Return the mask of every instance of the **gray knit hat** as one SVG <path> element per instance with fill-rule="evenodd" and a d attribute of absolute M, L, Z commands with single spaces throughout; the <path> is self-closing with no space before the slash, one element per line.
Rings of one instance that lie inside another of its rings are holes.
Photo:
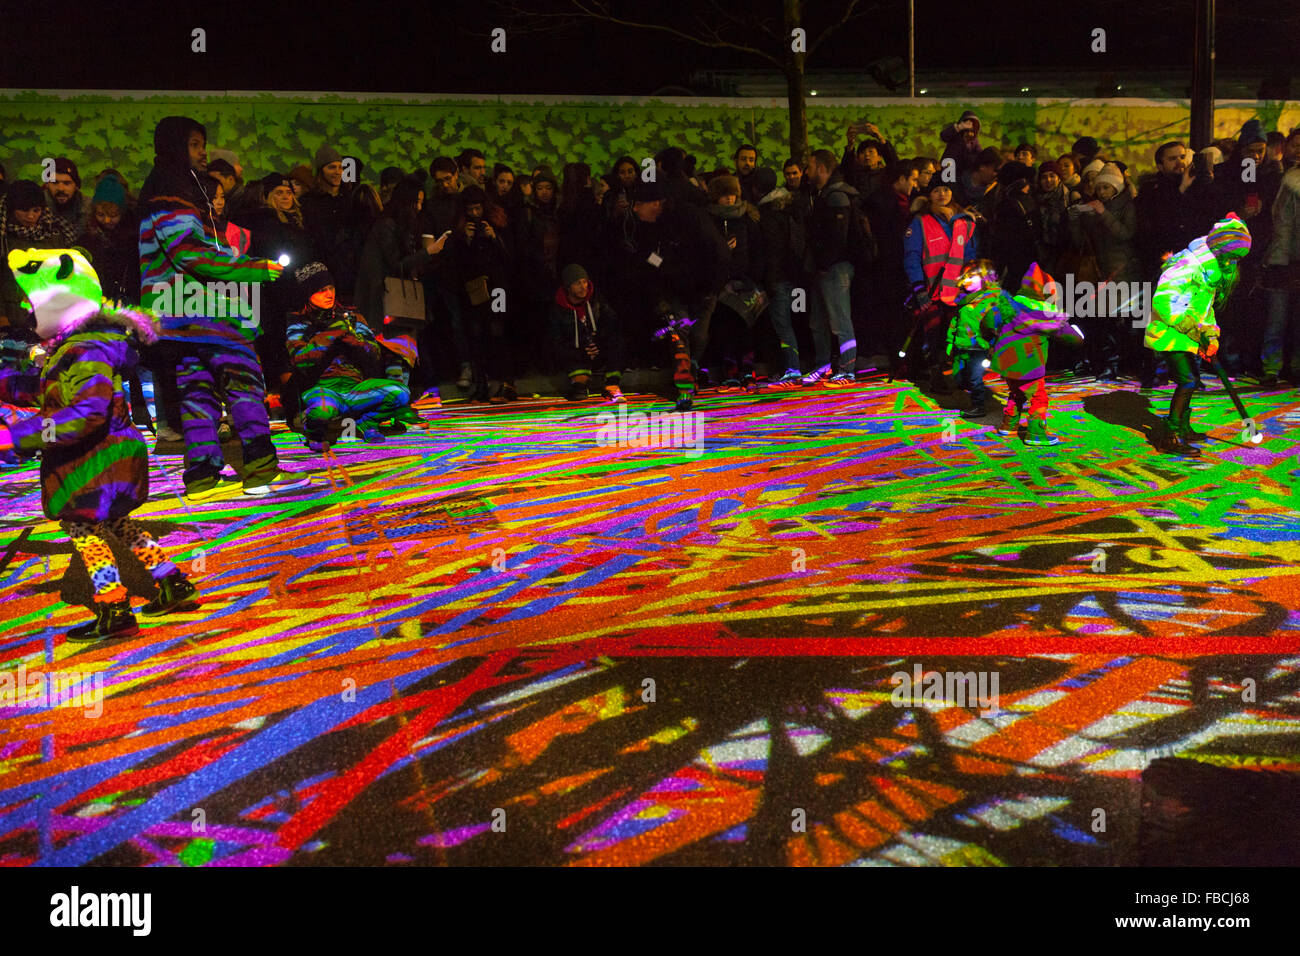
<path fill-rule="evenodd" d="M 325 166 L 335 162 L 342 162 L 342 156 L 336 149 L 331 146 L 326 145 L 321 147 L 316 151 L 314 159 L 314 166 L 317 173 Z"/>

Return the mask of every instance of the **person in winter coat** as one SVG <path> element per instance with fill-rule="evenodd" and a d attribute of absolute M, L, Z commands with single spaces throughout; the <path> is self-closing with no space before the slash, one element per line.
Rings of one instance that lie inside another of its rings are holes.
<path fill-rule="evenodd" d="M 509 314 L 491 309 L 492 289 L 505 288 L 508 282 L 510 263 L 508 250 L 492 223 L 486 220 L 485 192 L 477 186 L 470 186 L 459 192 L 460 211 L 450 239 L 458 270 L 464 281 L 461 305 L 468 329 L 474 375 L 474 382 L 471 401 L 499 404 L 517 399 L 514 346 L 507 323 Z"/>
<path fill-rule="evenodd" d="M 1272 387 L 1284 373 L 1292 384 L 1300 383 L 1300 316 L 1297 302 L 1300 296 L 1300 167 L 1293 167 L 1284 174 L 1271 208 L 1272 237 L 1264 255 L 1264 286 L 1267 291 L 1268 309 L 1262 338 L 1261 361 L 1262 368 L 1261 385 Z"/>
<path fill-rule="evenodd" d="M 956 123 L 949 124 L 940 131 L 940 138 L 946 145 L 941 157 L 940 170 L 944 165 L 943 161 L 950 159 L 954 160 L 960 191 L 957 198 L 979 195 L 982 190 L 976 190 L 971 180 L 978 167 L 980 154 L 983 150 L 979 142 L 980 121 L 974 112 L 967 109 Z"/>
<path fill-rule="evenodd" d="M 182 400 L 181 415 L 186 446 L 183 478 L 188 501 L 202 501 L 225 494 L 221 474 L 224 464 L 218 432 L 223 401 L 229 409 L 232 430 L 242 446 L 242 490 L 246 496 L 257 497 L 308 487 L 311 478 L 282 471 L 270 434 L 263 376 L 253 345 L 260 330 L 260 316 L 241 314 L 242 300 L 230 300 L 212 286 L 275 281 L 283 269 L 277 262 L 233 255 L 220 243 L 202 181 L 206 164 L 206 129 L 189 117 L 171 116 L 159 121 L 154 134 L 155 164 L 140 193 L 140 256 L 143 306 L 161 313 L 160 345 L 167 345 L 167 362 L 173 363 Z M 187 315 L 176 299 L 176 289 L 192 283 L 209 284 L 205 304 L 212 301 L 215 314 Z"/>
<path fill-rule="evenodd" d="M 592 376 L 603 377 L 603 397 L 609 402 L 626 402 L 621 389 L 621 347 L 622 331 L 616 314 L 606 298 L 598 292 L 584 268 L 578 264 L 569 264 L 561 272 L 561 284 L 556 291 L 550 317 L 552 335 L 563 364 L 568 370 L 569 385 L 564 396 L 572 402 L 587 399 Z"/>
<path fill-rule="evenodd" d="M 1002 285 L 1009 294 L 1015 295 L 1017 278 L 1024 274 L 1030 264 L 1040 259 L 1040 251 L 1038 245 L 1038 209 L 1030 189 L 1029 179 L 1032 171 L 1022 163 L 1014 161 L 1005 164 L 998 172 L 999 196 L 994 206 L 990 232 L 994 266 L 998 275 L 1012 278 L 1002 280 Z"/>
<path fill-rule="evenodd" d="M 964 266 L 957 279 L 958 295 L 957 299 L 958 313 L 948 329 L 947 351 L 953 362 L 954 372 L 958 375 L 961 388 L 969 394 L 971 408 L 960 413 L 966 420 L 977 420 L 987 415 L 986 402 L 989 393 L 983 379 L 991 364 L 986 355 L 990 343 L 1006 322 L 1014 316 L 1016 306 L 1000 285 L 990 260 L 978 259 Z"/>
<path fill-rule="evenodd" d="M 839 174 L 834 155 L 825 149 L 812 153 L 808 178 L 813 190 L 811 214 L 808 221 L 808 247 L 812 263 L 812 280 L 810 322 L 815 351 L 815 368 L 801 381 L 805 387 L 845 387 L 855 383 L 857 345 L 851 311 L 851 290 L 855 268 L 850 249 L 851 230 L 858 212 L 859 195 Z"/>
<path fill-rule="evenodd" d="M 41 248 L 65 248 L 71 246 L 75 237 L 71 223 L 54 215 L 47 209 L 45 193 L 36 183 L 25 180 L 14 180 L 0 203 L 0 255 L 7 256 L 12 249 Z M 28 368 L 28 351 L 37 343 L 31 314 L 24 306 L 22 292 L 7 268 L 0 268 L 0 368 Z"/>
<path fill-rule="evenodd" d="M 797 336 L 792 321 L 791 305 L 794 288 L 805 283 L 806 224 L 809 208 L 802 194 L 793 194 L 783 186 L 777 187 L 775 171 L 765 167 L 755 171 L 755 189 L 761 193 L 758 204 L 762 256 L 759 271 L 769 297 L 768 315 L 780 344 L 783 374 L 773 378 L 767 388 L 774 390 L 798 389 L 802 377 Z"/>
<path fill-rule="evenodd" d="M 348 241 L 347 222 L 348 198 L 355 184 L 344 184 L 342 157 L 334 147 L 326 145 L 317 150 L 314 160 L 316 177 L 314 189 L 301 199 L 303 225 L 312 242 L 312 259 L 324 262 L 330 269 L 338 284 L 338 294 L 345 302 L 352 301 L 359 263 L 346 261 L 345 253 L 351 247 Z"/>
<path fill-rule="evenodd" d="M 40 476 L 43 514 L 58 522 L 84 561 L 94 589 L 94 620 L 69 630 L 68 640 L 95 640 L 133 635 L 139 631 L 107 539 L 112 536 L 128 546 L 153 577 L 160 593 L 141 610 L 150 617 L 193 605 L 197 591 L 146 530 L 131 520 L 129 515 L 147 501 L 149 492 L 148 447 L 131 422 L 123 380 L 133 374 L 137 360 L 136 341 L 151 342 L 158 336 L 151 315 L 103 300 L 97 276 L 88 261 L 76 249 L 46 250 L 10 250 L 6 264 L 35 311 L 35 331 L 42 341 L 45 358 L 37 394 L 25 390 L 26 381 L 18 375 L 0 375 L 0 399 L 20 405 L 40 404 L 38 413 L 10 426 L 0 425 L 0 453 L 15 450 L 26 455 L 41 454 Z"/>
<path fill-rule="evenodd" d="M 394 189 L 389 202 L 373 225 L 362 247 L 354 297 L 356 309 L 376 332 L 378 341 L 401 358 L 401 381 L 409 391 L 414 368 L 431 363 L 432 359 L 421 347 L 426 322 L 418 317 L 411 319 L 388 316 L 384 307 L 385 279 L 391 277 L 418 280 L 421 273 L 430 263 L 446 256 L 447 234 L 435 238 L 428 235 L 417 236 L 424 199 L 423 189 L 413 178 L 403 178 Z M 411 408 L 399 412 L 398 420 L 411 425 L 421 421 L 417 411 Z M 431 372 L 426 370 L 426 381 Z"/>
<path fill-rule="evenodd" d="M 1092 317 L 1084 324 L 1088 334 L 1088 360 L 1092 373 L 1102 380 L 1118 379 L 1121 349 L 1136 364 L 1136 344 L 1140 330 L 1134 330 L 1134 317 L 1140 314 L 1143 303 L 1136 299 L 1141 276 L 1136 248 L 1137 213 L 1135 204 L 1122 172 L 1114 164 L 1106 163 L 1097 174 L 1093 184 L 1098 198 L 1070 207 L 1067 214 L 1072 238 L 1076 246 L 1093 250 L 1100 275 Z M 1121 289 L 1122 295 L 1111 294 L 1107 288 Z"/>
<path fill-rule="evenodd" d="M 288 351 L 303 390 L 301 397 L 303 430 L 308 449 L 319 452 L 328 448 L 332 437 L 342 429 L 346 435 L 345 420 L 350 420 L 367 443 L 384 442 L 377 423 L 396 415 L 410 400 L 409 391 L 402 381 L 383 375 L 394 354 L 381 346 L 360 313 L 337 306 L 332 277 L 322 263 L 312 262 L 293 271 L 299 297 L 305 301 L 301 309 L 290 316 L 288 328 Z"/>
<path fill-rule="evenodd" d="M 566 163 L 563 169 L 563 182 L 557 209 L 557 220 L 559 239 L 556 254 L 557 263 L 585 263 L 598 261 L 599 251 L 597 247 L 602 224 L 601 209 L 593 190 L 590 165 L 584 163 Z"/>
<path fill-rule="evenodd" d="M 1055 274 L 1059 257 L 1066 249 L 1070 239 L 1067 216 L 1069 205 L 1069 193 L 1062 180 L 1058 164 L 1052 161 L 1042 163 L 1038 170 L 1035 200 L 1038 211 L 1037 224 L 1037 246 L 1039 250 L 1039 261 L 1045 271 Z"/>
<path fill-rule="evenodd" d="M 76 240 L 76 245 L 89 252 L 92 265 L 99 277 L 105 298 L 128 304 L 138 302 L 140 290 L 139 281 L 138 231 L 136 223 L 125 214 L 126 194 L 119 181 L 107 176 L 96 188 L 91 204 L 91 213 L 87 227 Z"/>
<path fill-rule="evenodd" d="M 1010 392 L 997 433 L 1005 436 L 1017 433 L 1021 412 L 1027 404 L 1030 412 L 1024 443 L 1035 446 L 1057 445 L 1061 440 L 1049 432 L 1047 425 L 1048 398 L 1046 375 L 1049 342 L 1053 339 L 1076 344 L 1082 342 L 1083 335 L 1065 313 L 1058 311 L 1059 294 L 1054 280 L 1034 262 L 1021 280 L 1019 293 L 1011 299 L 1015 311 L 1007 318 L 1000 309 L 998 314 L 1003 323 L 994 330 L 989 351 L 992 368 L 1003 376 Z"/>
<path fill-rule="evenodd" d="M 50 197 L 50 210 L 58 218 L 67 222 L 73 234 L 78 235 L 85 229 L 90 213 L 90 206 L 81 190 L 82 181 L 75 163 L 66 157 L 60 157 L 55 160 L 55 178 L 45 185 Z"/>
<path fill-rule="evenodd" d="M 1209 436 L 1193 430 L 1190 419 L 1196 376 L 1192 358 L 1196 355 L 1211 361 L 1218 352 L 1220 331 L 1215 318 L 1215 307 L 1222 304 L 1232 293 L 1239 279 L 1238 262 L 1247 255 L 1253 242 L 1247 226 L 1233 214 L 1217 222 L 1205 236 L 1193 240 L 1188 247 L 1167 259 L 1155 291 L 1151 318 L 1145 333 L 1145 347 L 1164 356 L 1175 385 L 1170 407 L 1157 436 L 1157 446 L 1162 452 L 1195 456 L 1200 452 L 1192 443 Z"/>
<path fill-rule="evenodd" d="M 975 218 L 971 214 L 953 205 L 953 189 L 937 175 L 929 183 L 926 199 L 917 204 L 916 213 L 903 236 L 903 265 L 911 291 L 908 302 L 910 310 L 922 326 L 914 377 L 919 381 L 923 366 L 929 366 L 929 387 L 935 391 L 944 390 L 943 357 L 947 326 L 955 314 L 958 290 L 955 282 L 964 265 L 979 257 Z"/>
<path fill-rule="evenodd" d="M 715 176 L 708 184 L 709 204 L 706 208 L 710 220 L 721 236 L 729 251 L 727 287 L 743 296 L 751 294 L 757 287 L 755 277 L 761 258 L 759 212 L 753 205 L 741 199 L 743 188 L 737 176 L 729 175 Z M 745 319 L 728 311 L 721 313 L 715 310 L 713 321 L 713 347 L 722 354 L 722 388 L 730 389 L 753 382 L 753 345 L 750 327 Z"/>
<path fill-rule="evenodd" d="M 630 205 L 630 194 L 640 179 L 640 166 L 632 157 L 624 155 L 618 158 L 605 178 L 610 187 L 600 201 L 606 221 L 611 221 L 625 215 Z"/>

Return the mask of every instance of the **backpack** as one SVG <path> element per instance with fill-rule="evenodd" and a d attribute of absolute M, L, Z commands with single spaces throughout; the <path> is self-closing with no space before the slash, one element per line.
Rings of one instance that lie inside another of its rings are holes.
<path fill-rule="evenodd" d="M 849 257 L 855 268 L 855 272 L 860 272 L 871 266 L 878 258 L 878 246 L 868 218 L 862 194 L 851 196 L 850 214 L 848 223 L 847 244 Z"/>

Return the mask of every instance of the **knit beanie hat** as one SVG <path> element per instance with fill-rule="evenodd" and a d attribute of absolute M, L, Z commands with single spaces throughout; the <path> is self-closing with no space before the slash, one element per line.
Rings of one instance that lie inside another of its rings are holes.
<path fill-rule="evenodd" d="M 327 286 L 335 285 L 334 280 L 326 265 L 318 261 L 313 261 L 296 268 L 292 273 L 299 305 L 305 305 L 314 294 Z"/>
<path fill-rule="evenodd" d="M 1081 175 L 1087 175 L 1088 173 L 1092 173 L 1096 174 L 1101 172 L 1105 164 L 1099 159 L 1094 159 L 1086 165 L 1080 172 Z"/>
<path fill-rule="evenodd" d="M 1031 171 L 1029 167 L 1017 161 L 1012 161 L 1002 164 L 997 173 L 997 181 L 1000 185 L 1009 186 L 1021 181 L 1027 180 Z"/>
<path fill-rule="evenodd" d="M 264 196 L 269 198 L 273 190 L 282 186 L 289 188 L 292 192 L 293 181 L 289 176 L 279 173 L 271 173 L 262 179 L 262 183 L 264 191 Z"/>
<path fill-rule="evenodd" d="M 667 196 L 662 184 L 657 181 L 645 182 L 639 181 L 634 183 L 631 192 L 631 203 L 646 203 L 665 200 Z"/>
<path fill-rule="evenodd" d="M 579 264 L 574 263 L 566 266 L 561 272 L 560 277 L 562 286 L 566 289 L 575 282 L 590 278 L 584 267 Z"/>
<path fill-rule="evenodd" d="M 1050 160 L 1039 165 L 1038 174 L 1039 181 L 1046 173 L 1052 173 L 1063 179 L 1060 168 L 1056 162 Z"/>
<path fill-rule="evenodd" d="M 737 177 L 733 175 L 723 175 L 712 178 L 708 185 L 708 197 L 710 202 L 718 203 L 721 197 L 728 195 L 739 197 L 741 193 L 740 184 Z"/>
<path fill-rule="evenodd" d="M 237 155 L 233 150 L 217 148 L 213 148 L 208 150 L 209 161 L 223 160 L 231 165 L 232 169 L 241 165 Z"/>
<path fill-rule="evenodd" d="M 45 195 L 41 188 L 36 183 L 26 180 L 17 180 L 10 184 L 5 197 L 9 211 L 23 211 L 38 207 L 42 209 L 46 207 Z"/>
<path fill-rule="evenodd" d="M 1267 142 L 1260 119 L 1252 119 L 1243 124 L 1238 139 L 1238 147 L 1243 148 L 1257 142 Z"/>
<path fill-rule="evenodd" d="M 1101 168 L 1094 181 L 1094 189 L 1104 184 L 1110 184 L 1118 194 L 1124 187 L 1124 177 L 1122 171 L 1112 163 L 1106 163 Z"/>
<path fill-rule="evenodd" d="M 936 172 L 930 179 L 924 190 L 925 195 L 929 196 L 934 190 L 941 187 L 955 193 L 954 184 L 944 181 L 939 173 Z"/>
<path fill-rule="evenodd" d="M 760 199 L 776 188 L 777 176 L 775 169 L 767 167 L 759 167 L 752 175 L 753 192 L 756 197 Z"/>
<path fill-rule="evenodd" d="M 333 163 L 342 161 L 342 156 L 335 148 L 327 145 L 321 147 L 316 151 L 314 159 L 314 166 L 317 173 L 325 166 Z"/>
<path fill-rule="evenodd" d="M 70 176 L 78 190 L 81 186 L 81 179 L 75 163 L 67 157 L 60 157 L 55 159 L 55 170 L 57 174 L 65 174 Z"/>
<path fill-rule="evenodd" d="M 972 110 L 966 110 L 961 116 L 959 122 L 971 121 L 973 130 L 977 134 L 979 133 L 981 125 L 977 116 Z"/>
<path fill-rule="evenodd" d="M 1099 150 L 1099 145 L 1096 139 L 1089 136 L 1078 138 L 1072 148 L 1072 152 L 1080 156 L 1090 159 L 1096 156 Z"/>
<path fill-rule="evenodd" d="M 289 175 L 291 179 L 308 189 L 312 188 L 314 184 L 310 167 L 305 164 L 300 164 L 291 169 Z"/>
<path fill-rule="evenodd" d="M 395 186 L 402 179 L 404 174 L 400 168 L 395 166 L 386 167 L 381 173 L 380 180 L 381 187 L 388 186 Z"/>
<path fill-rule="evenodd" d="M 1228 217 L 1217 222 L 1206 237 L 1206 243 L 1217 258 L 1242 258 L 1249 253 L 1251 246 L 1251 235 L 1245 223 L 1234 213 L 1229 213 Z"/>
<path fill-rule="evenodd" d="M 124 188 L 116 178 L 110 175 L 101 180 L 95 189 L 92 199 L 92 205 L 104 202 L 113 204 L 120 208 L 125 206 L 126 197 Z"/>
<path fill-rule="evenodd" d="M 532 179 L 534 187 L 540 182 L 549 182 L 554 188 L 558 190 L 558 181 L 556 176 L 551 170 L 549 166 L 541 166 L 539 171 Z"/>

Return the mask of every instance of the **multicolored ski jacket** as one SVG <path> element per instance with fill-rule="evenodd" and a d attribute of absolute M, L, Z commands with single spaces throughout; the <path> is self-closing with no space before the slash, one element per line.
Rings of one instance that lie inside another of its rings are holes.
<path fill-rule="evenodd" d="M 232 290 L 221 283 L 261 283 L 275 280 L 281 273 L 279 263 L 235 254 L 219 241 L 210 220 L 192 203 L 176 196 L 159 196 L 147 203 L 140 223 L 141 303 L 145 308 L 163 312 L 161 327 L 166 338 L 213 338 L 212 345 L 233 335 L 252 342 L 260 332 L 261 322 L 242 321 Z M 205 288 L 204 303 L 207 289 L 226 300 L 225 309 L 212 309 L 213 314 L 183 316 L 172 314 L 190 309 L 158 310 L 163 293 L 154 289 L 161 285 L 175 287 L 178 273 L 186 285 L 196 283 Z"/>
<path fill-rule="evenodd" d="M 38 394 L 20 394 L 23 376 L 0 376 L 0 398 L 18 405 L 39 405 L 40 412 L 11 425 L 15 449 L 28 455 L 40 452 L 43 513 L 52 520 L 66 519 L 94 523 L 126 516 L 145 502 L 149 493 L 148 446 L 130 421 L 130 409 L 122 378 L 130 376 L 137 362 L 135 346 L 122 327 L 95 318 L 57 345 L 42 369 Z"/>
<path fill-rule="evenodd" d="M 1067 314 L 1053 311 L 1049 303 L 1018 294 L 1012 301 L 1017 306 L 1014 316 L 1003 325 L 990 351 L 993 368 L 1007 379 L 1030 381 L 1045 377 L 1049 341 L 1054 338 L 1065 342 L 1082 343 L 1082 337 L 1072 324 Z"/>
<path fill-rule="evenodd" d="M 343 346 L 317 378 L 344 379 L 357 382 L 373 377 L 368 371 L 376 371 L 386 356 L 360 313 L 342 309 L 322 310 L 309 306 L 304 312 L 290 313 L 286 345 L 291 360 L 300 371 L 315 375 L 319 364 L 336 340 L 342 339 Z"/>
<path fill-rule="evenodd" d="M 1231 283 L 1203 237 L 1192 241 L 1187 248 L 1167 260 L 1154 292 L 1152 313 L 1144 337 L 1144 346 L 1155 351 L 1194 352 L 1219 338 L 1220 331 L 1215 319 L 1214 304 Z"/>
<path fill-rule="evenodd" d="M 955 349 L 985 350 L 1006 321 L 1014 316 L 1016 307 L 1012 300 L 999 285 L 991 284 L 976 292 L 960 291 L 957 298 L 958 314 L 949 327 L 947 352 L 950 356 Z"/>

